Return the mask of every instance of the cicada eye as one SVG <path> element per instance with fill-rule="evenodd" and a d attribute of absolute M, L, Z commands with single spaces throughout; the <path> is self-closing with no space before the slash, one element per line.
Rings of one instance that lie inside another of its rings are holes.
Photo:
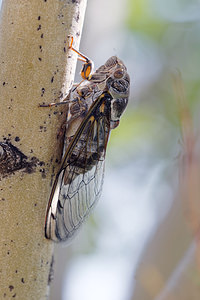
<path fill-rule="evenodd" d="M 112 116 L 112 120 L 119 120 L 128 103 L 128 98 L 121 98 L 117 99 L 113 99 L 111 107 L 112 107 L 111 116 Z"/>
<path fill-rule="evenodd" d="M 123 69 L 121 68 L 119 69 L 117 69 L 114 73 L 114 77 L 117 79 L 119 79 L 123 77 L 124 73 Z"/>

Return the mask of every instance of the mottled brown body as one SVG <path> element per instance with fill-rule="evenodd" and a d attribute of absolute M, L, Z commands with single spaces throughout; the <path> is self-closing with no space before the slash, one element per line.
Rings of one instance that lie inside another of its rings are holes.
<path fill-rule="evenodd" d="M 78 230 L 83 222 L 89 214 L 92 208 L 99 198 L 102 189 L 104 170 L 104 163 L 107 144 L 109 136 L 110 130 L 118 126 L 120 118 L 128 102 L 130 80 L 125 65 L 117 57 L 113 56 L 102 66 L 78 85 L 73 87 L 67 99 L 69 110 L 67 118 L 64 154 L 61 164 L 60 170 L 56 177 L 49 200 L 45 224 L 45 236 L 55 241 L 68 241 Z"/>

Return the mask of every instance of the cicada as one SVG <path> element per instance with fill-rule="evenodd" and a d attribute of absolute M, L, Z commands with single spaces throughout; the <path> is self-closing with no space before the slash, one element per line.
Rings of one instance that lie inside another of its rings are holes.
<path fill-rule="evenodd" d="M 118 126 L 120 118 L 128 103 L 130 80 L 127 69 L 122 61 L 115 56 L 110 57 L 105 64 L 100 67 L 94 72 L 92 71 L 93 65 L 92 61 L 72 47 L 73 38 L 69 49 L 74 51 L 79 55 L 79 59 L 84 61 L 81 74 L 83 80 L 77 85 L 73 86 L 65 102 L 69 106 L 66 124 L 66 129 L 64 151 L 59 171 L 55 177 L 47 208 L 45 223 L 45 237 L 57 242 L 64 241 L 68 241 L 77 233 L 84 222 L 97 202 L 101 194 L 104 175 L 104 167 L 106 151 L 110 131 Z"/>

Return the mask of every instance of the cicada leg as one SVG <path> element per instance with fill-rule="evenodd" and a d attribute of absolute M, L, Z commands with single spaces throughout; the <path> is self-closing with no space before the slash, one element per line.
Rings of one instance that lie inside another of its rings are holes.
<path fill-rule="evenodd" d="M 75 88 L 76 90 L 76 86 L 72 85 L 74 86 L 72 87 L 67 95 L 63 100 L 63 101 L 57 103 L 41 104 L 37 105 L 40 107 L 56 107 L 60 105 L 64 105 L 63 104 L 65 105 L 75 101 L 77 100 L 68 100 L 70 99 L 70 95 L 72 91 L 73 92 Z"/>
<path fill-rule="evenodd" d="M 69 97 L 71 92 L 73 89 L 74 87 L 75 89 L 85 80 L 90 80 L 92 73 L 94 65 L 92 61 L 88 57 L 84 55 L 73 47 L 73 37 L 71 37 L 71 42 L 69 46 L 69 49 L 73 50 L 75 52 L 79 55 L 78 59 L 84 62 L 83 66 L 81 70 L 81 76 L 83 79 L 80 83 L 74 84 L 72 88 L 67 96 L 62 102 L 46 104 L 39 104 L 39 107 L 56 107 L 59 105 L 67 104 L 71 102 L 73 102 L 73 100 L 70 100 L 69 102 Z"/>
<path fill-rule="evenodd" d="M 91 75 L 93 71 L 94 65 L 92 61 L 88 57 L 84 55 L 80 52 L 76 50 L 76 49 L 72 47 L 73 43 L 73 37 L 71 37 L 71 42 L 69 48 L 70 49 L 77 53 L 79 56 L 78 58 L 79 60 L 84 62 L 81 72 L 81 76 L 83 79 L 84 80 L 90 80 Z"/>

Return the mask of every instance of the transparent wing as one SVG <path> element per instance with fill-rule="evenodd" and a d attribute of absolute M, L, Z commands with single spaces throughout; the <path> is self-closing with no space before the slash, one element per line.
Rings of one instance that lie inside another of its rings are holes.
<path fill-rule="evenodd" d="M 46 237 L 56 241 L 68 241 L 78 230 L 91 211 L 91 210 L 99 198 L 101 193 L 104 173 L 104 165 L 105 155 L 110 129 L 110 101 L 108 101 L 109 93 L 107 96 L 103 95 L 96 100 L 91 107 L 87 115 L 81 124 L 67 149 L 62 162 L 60 171 L 57 176 L 54 183 L 51 194 L 47 210 L 45 229 Z"/>

